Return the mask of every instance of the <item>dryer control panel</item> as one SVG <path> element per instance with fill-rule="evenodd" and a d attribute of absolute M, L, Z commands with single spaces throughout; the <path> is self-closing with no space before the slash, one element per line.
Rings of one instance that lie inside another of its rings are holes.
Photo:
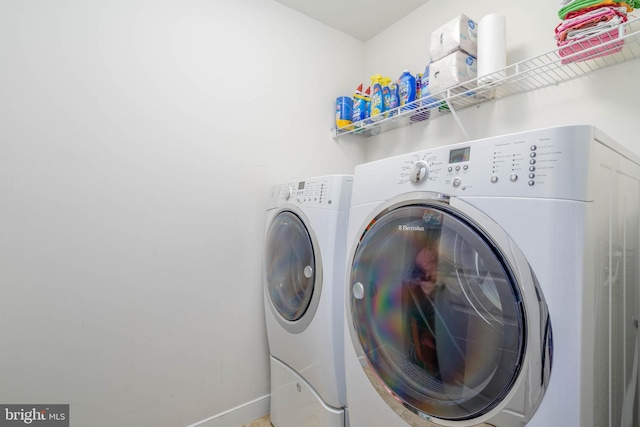
<path fill-rule="evenodd" d="M 289 204 L 301 207 L 311 207 L 338 210 L 343 210 L 347 208 L 350 199 L 353 177 L 349 175 L 328 175 L 330 176 L 319 177 L 302 180 L 293 181 L 271 187 L 271 193 L 270 208 L 277 207 L 285 204 Z"/>
<path fill-rule="evenodd" d="M 359 191 L 356 197 L 368 200 L 378 200 L 411 191 L 428 191 L 457 196 L 495 196 L 564 198 L 578 200 L 587 200 L 589 172 L 596 165 L 597 149 L 613 150 L 616 144 L 590 125 L 558 127 L 514 134 L 445 146 L 393 157 L 357 166 L 355 176 L 356 186 L 361 179 L 366 182 L 368 194 Z M 390 186 L 389 177 L 395 177 L 395 186 Z M 361 203 L 357 199 L 352 203 Z"/>

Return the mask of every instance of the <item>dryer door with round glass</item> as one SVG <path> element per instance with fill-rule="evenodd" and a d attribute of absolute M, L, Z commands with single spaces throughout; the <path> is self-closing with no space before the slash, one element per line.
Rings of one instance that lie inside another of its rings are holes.
<path fill-rule="evenodd" d="M 444 203 L 416 203 L 390 207 L 379 214 L 364 228 L 352 258 L 348 310 L 353 343 L 374 375 L 370 379 L 380 394 L 387 394 L 423 419 L 443 420 L 446 425 L 460 421 L 460 425 L 473 425 L 470 421 L 485 417 L 498 406 L 512 390 L 517 381 L 525 359 L 527 338 L 527 319 L 520 287 L 510 265 L 496 244 L 476 223 Z"/>
<path fill-rule="evenodd" d="M 316 265 L 316 254 L 314 250 L 314 240 L 301 216 L 289 210 L 283 210 L 275 216 L 267 232 L 265 251 L 265 264 L 266 290 L 272 310 L 277 313 L 277 318 L 284 327 L 291 332 L 298 332 L 307 326 L 317 307 L 319 289 L 316 289 L 317 278 Z"/>

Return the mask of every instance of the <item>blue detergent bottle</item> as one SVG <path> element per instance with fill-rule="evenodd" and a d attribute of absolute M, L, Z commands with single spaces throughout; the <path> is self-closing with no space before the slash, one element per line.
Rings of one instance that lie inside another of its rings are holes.
<path fill-rule="evenodd" d="M 372 123 L 370 118 L 371 114 L 371 87 L 367 87 L 364 94 L 365 104 L 365 124 L 369 124 Z"/>
<path fill-rule="evenodd" d="M 354 126 L 348 126 L 352 123 L 353 111 L 353 102 L 351 98 L 347 96 L 341 96 L 336 99 L 336 125 L 338 129 L 348 130 L 352 130 Z"/>
<path fill-rule="evenodd" d="M 354 94 L 353 99 L 353 114 L 352 121 L 355 123 L 365 120 L 366 116 L 366 99 L 362 92 L 362 83 L 357 88 Z"/>
<path fill-rule="evenodd" d="M 419 102 L 416 102 L 416 114 L 413 114 L 410 118 L 411 121 L 421 121 L 426 119 L 429 117 L 429 113 L 426 109 L 422 108 L 422 102 L 417 100 L 420 100 L 422 96 L 423 73 L 419 73 L 415 75 L 416 81 L 416 100 Z"/>
<path fill-rule="evenodd" d="M 431 96 L 429 85 L 429 76 L 430 66 L 431 65 L 427 64 L 425 71 L 421 76 L 421 89 L 420 96 L 417 98 L 421 100 L 419 103 L 419 113 L 414 116 L 410 119 L 418 121 L 428 119 L 430 115 L 430 109 L 439 107 L 440 103 L 438 99 Z"/>
<path fill-rule="evenodd" d="M 406 111 L 415 109 L 415 105 L 411 104 L 415 101 L 416 97 L 416 79 L 408 70 L 404 70 L 402 74 L 398 80 L 399 91 L 400 105 L 402 106 L 401 111 Z"/>
<path fill-rule="evenodd" d="M 389 111 L 391 107 L 391 100 L 392 96 L 390 86 L 391 78 L 385 77 L 381 79 L 384 108 L 384 117 L 389 117 Z"/>
<path fill-rule="evenodd" d="M 379 73 L 371 77 L 371 114 L 370 116 L 371 120 L 376 121 L 380 120 L 385 117 L 381 114 L 384 113 L 384 101 L 382 88 L 381 81 L 382 77 Z"/>
<path fill-rule="evenodd" d="M 422 91 L 421 98 L 422 100 L 421 105 L 430 108 L 439 107 L 440 105 L 438 98 L 432 97 L 429 85 L 429 78 L 430 66 L 428 63 L 422 78 Z"/>
<path fill-rule="evenodd" d="M 398 110 L 397 109 L 400 105 L 398 86 L 396 83 L 391 83 L 389 84 L 391 96 L 390 103 L 390 109 L 389 114 L 390 116 L 394 116 L 398 114 Z"/>

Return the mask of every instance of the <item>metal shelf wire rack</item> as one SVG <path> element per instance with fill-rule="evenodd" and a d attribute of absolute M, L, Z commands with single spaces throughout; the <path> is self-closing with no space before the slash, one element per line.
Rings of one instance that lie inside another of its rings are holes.
<path fill-rule="evenodd" d="M 427 99 L 423 98 L 386 112 L 379 116 L 342 127 L 333 129 L 334 137 L 350 134 L 370 136 L 411 124 L 435 119 L 444 115 L 453 114 L 457 121 L 456 111 L 488 101 L 535 90 L 577 78 L 599 69 L 634 59 L 640 58 L 640 18 L 636 18 L 615 27 L 603 30 L 585 40 L 581 39 L 532 58 L 510 65 L 495 73 L 468 81 L 431 95 Z"/>

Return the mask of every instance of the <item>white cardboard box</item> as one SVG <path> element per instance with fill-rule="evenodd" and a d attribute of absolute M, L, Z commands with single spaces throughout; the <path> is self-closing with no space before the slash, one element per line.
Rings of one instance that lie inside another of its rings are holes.
<path fill-rule="evenodd" d="M 429 91 L 434 94 L 464 82 L 477 78 L 477 62 L 476 58 L 460 50 L 458 50 L 430 64 L 429 71 Z M 473 88 L 475 85 L 470 82 L 468 89 Z"/>
<path fill-rule="evenodd" d="M 465 15 L 460 15 L 455 18 L 431 33 L 430 48 L 430 54 L 432 61 L 438 60 L 448 55 L 457 50 L 462 50 L 474 57 L 477 57 L 477 42 L 478 26 L 477 22 L 469 18 Z"/>

